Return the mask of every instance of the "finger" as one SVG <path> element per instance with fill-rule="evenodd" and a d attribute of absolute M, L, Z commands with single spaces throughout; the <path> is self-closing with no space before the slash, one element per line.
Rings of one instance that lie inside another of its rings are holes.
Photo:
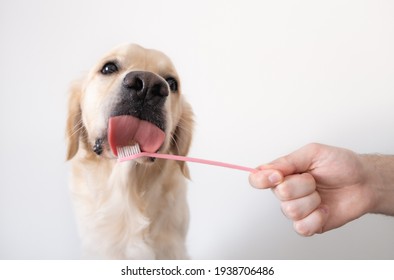
<path fill-rule="evenodd" d="M 328 208 L 324 206 L 320 206 L 314 211 L 309 215 L 303 219 L 294 222 L 293 225 L 294 228 L 297 233 L 303 236 L 311 236 L 317 233 L 322 233 L 323 231 L 324 226 L 328 218 L 329 214 Z"/>
<path fill-rule="evenodd" d="M 282 182 L 273 189 L 276 196 L 279 200 L 284 201 L 292 200 L 306 196 L 314 192 L 316 188 L 316 183 L 312 175 L 308 173 L 304 173 L 302 174 L 290 175 L 284 178 L 283 182 Z"/>
<path fill-rule="evenodd" d="M 283 181 L 283 175 L 280 171 L 267 169 L 269 170 L 261 170 L 257 172 L 249 174 L 249 182 L 253 187 L 258 188 L 264 189 L 267 188 L 271 188 Z"/>
<path fill-rule="evenodd" d="M 321 203 L 321 199 L 319 194 L 315 191 L 307 196 L 293 200 L 287 201 L 282 202 L 281 205 L 282 211 L 286 217 L 294 221 L 300 220 L 306 217 L 316 210 Z"/>

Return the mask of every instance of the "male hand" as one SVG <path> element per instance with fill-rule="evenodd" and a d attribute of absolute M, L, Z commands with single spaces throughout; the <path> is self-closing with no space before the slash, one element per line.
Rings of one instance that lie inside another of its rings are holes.
<path fill-rule="evenodd" d="M 318 144 L 310 144 L 286 156 L 277 159 L 269 164 L 260 166 L 258 172 L 250 174 L 249 179 L 251 185 L 260 189 L 271 188 L 281 203 L 281 207 L 284 215 L 293 221 L 295 231 L 304 236 L 310 236 L 316 233 L 321 233 L 341 226 L 371 211 L 375 206 L 375 194 L 371 187 L 371 182 L 376 181 L 371 165 L 366 163 L 367 158 L 345 149 Z"/>

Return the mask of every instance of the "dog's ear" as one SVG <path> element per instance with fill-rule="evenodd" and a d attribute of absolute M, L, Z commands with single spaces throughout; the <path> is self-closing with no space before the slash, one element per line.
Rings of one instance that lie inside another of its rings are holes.
<path fill-rule="evenodd" d="M 173 136 L 173 140 L 171 146 L 171 150 L 174 154 L 184 156 L 188 154 L 191 144 L 194 125 L 193 112 L 191 107 L 186 101 L 182 100 L 183 102 L 183 110 L 181 115 L 180 120 L 176 128 Z M 190 179 L 190 175 L 188 167 L 186 163 L 182 161 L 176 161 L 180 166 L 182 172 L 186 178 Z"/>
<path fill-rule="evenodd" d="M 68 107 L 68 113 L 66 127 L 67 156 L 66 159 L 69 160 L 73 158 L 77 152 L 79 147 L 79 140 L 83 129 L 81 111 L 80 103 L 82 92 L 82 81 L 77 81 L 71 86 Z"/>

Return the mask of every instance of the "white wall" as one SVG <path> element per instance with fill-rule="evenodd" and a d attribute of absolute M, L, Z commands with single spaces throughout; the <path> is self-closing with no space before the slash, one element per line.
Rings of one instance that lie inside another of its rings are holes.
<path fill-rule="evenodd" d="M 0 2 L 0 251 L 0 259 L 80 259 L 79 243 L 67 187 L 68 165 L 64 160 L 65 151 L 64 134 L 66 111 L 67 89 L 71 81 L 86 72 L 104 52 L 121 43 L 135 42 L 147 47 L 160 49 L 171 57 L 183 79 L 184 94 L 193 105 L 197 123 L 191 155 L 242 164 L 253 167 L 272 160 L 312 141 L 347 147 L 361 153 L 394 153 L 394 1 L 221 1 L 201 0 L 192 2 L 179 0 L 155 1 L 88 1 L 14 0 Z M 270 191 L 259 191 L 248 186 L 248 173 L 191 164 L 192 180 L 189 187 L 191 221 L 188 245 L 192 258 L 201 259 L 392 259 L 394 255 L 394 218 L 379 216 L 366 216 L 339 229 L 311 238 L 302 238 L 293 231 L 291 223 L 281 214 L 279 204 Z"/>

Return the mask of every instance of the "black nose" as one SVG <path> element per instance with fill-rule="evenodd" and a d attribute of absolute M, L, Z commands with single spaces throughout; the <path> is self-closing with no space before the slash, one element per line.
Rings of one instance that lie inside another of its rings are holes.
<path fill-rule="evenodd" d="M 144 100 L 149 103 L 153 104 L 158 102 L 169 95 L 169 91 L 168 86 L 162 78 L 155 74 L 150 72 L 138 71 L 133 71 L 126 75 L 123 81 L 123 87 L 128 93 L 132 95 L 134 99 Z"/>

